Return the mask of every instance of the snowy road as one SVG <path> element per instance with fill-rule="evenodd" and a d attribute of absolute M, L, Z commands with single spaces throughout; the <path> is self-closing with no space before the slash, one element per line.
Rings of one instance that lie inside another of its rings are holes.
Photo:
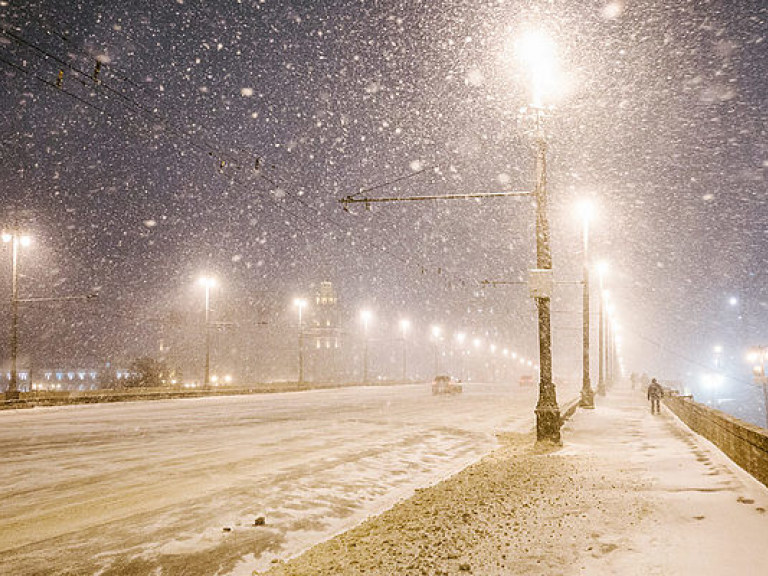
<path fill-rule="evenodd" d="M 494 431 L 525 428 L 532 425 L 535 390 L 508 386 L 470 384 L 461 396 L 433 397 L 426 386 L 370 387 L 249 396 L 64 407 L 0 413 L 0 469 L 4 483 L 0 519 L 0 571 L 5 574 L 57 573 L 148 574 L 160 569 L 167 574 L 247 574 L 266 567 L 273 557 L 285 558 L 392 505 L 395 501 L 462 468 L 494 447 Z M 266 516 L 267 526 L 253 527 L 255 517 Z M 574 397 L 567 391 L 559 391 L 562 399 Z"/>

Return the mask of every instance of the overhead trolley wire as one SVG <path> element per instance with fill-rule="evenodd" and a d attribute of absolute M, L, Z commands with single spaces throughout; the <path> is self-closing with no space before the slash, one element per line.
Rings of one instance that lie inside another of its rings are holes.
<path fill-rule="evenodd" d="M 406 267 L 419 269 L 422 275 L 431 272 L 446 281 L 446 277 L 451 277 L 447 282 L 450 290 L 459 285 L 480 284 L 480 280 L 463 277 L 445 267 L 415 263 L 391 251 L 389 246 L 365 237 L 356 237 L 355 240 L 382 253 Z M 172 132 L 189 140 L 190 144 L 197 150 L 219 158 L 225 157 L 220 151 L 206 142 L 200 143 L 194 141 L 198 136 L 175 126 L 157 112 L 148 108 L 102 81 L 94 85 L 103 88 L 120 99 L 124 103 L 168 127 Z M 0 57 L 1 62 L 70 97 L 112 120 L 118 119 L 114 114 L 65 89 L 56 83 L 41 77 L 27 69 Z M 37 53 L 58 63 L 92 82 L 92 76 L 47 50 L 43 49 L 1 25 L 4 34 Z M 256 175 L 274 188 L 279 186 L 284 189 L 285 194 L 317 215 L 319 209 L 308 202 L 286 185 L 284 179 L 282 185 L 274 178 L 257 169 Z M 289 208 L 270 196 L 260 196 L 277 208 L 312 228 L 324 232 L 319 222 Z M 364 192 L 390 185 L 411 178 L 436 167 L 431 166 L 363 190 Z M 327 221 L 342 230 L 346 228 L 346 224 L 335 218 L 328 216 Z M 345 241 L 345 235 L 335 236 L 338 241 Z M 125 77 L 120 79 L 136 86 L 136 84 Z M 142 130 L 151 133 L 151 129 L 141 125 Z M 259 167 L 259 159 L 263 156 L 257 156 L 255 167 Z M 58 34 L 59 37 L 71 43 L 65 36 Z"/>

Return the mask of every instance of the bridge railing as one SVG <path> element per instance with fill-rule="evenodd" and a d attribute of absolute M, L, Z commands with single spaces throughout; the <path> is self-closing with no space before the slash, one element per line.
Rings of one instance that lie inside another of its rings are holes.
<path fill-rule="evenodd" d="M 664 400 L 666 406 L 691 429 L 713 443 L 730 458 L 764 485 L 768 486 L 768 430 L 744 421 L 696 402 L 689 396 L 683 396 L 667 393 Z"/>

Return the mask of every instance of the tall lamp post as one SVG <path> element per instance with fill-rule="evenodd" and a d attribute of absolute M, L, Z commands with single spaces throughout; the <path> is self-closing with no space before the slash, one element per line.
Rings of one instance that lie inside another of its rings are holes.
<path fill-rule="evenodd" d="M 12 273 L 11 308 L 11 329 L 10 336 L 11 370 L 9 383 L 5 395 L 6 400 L 14 400 L 19 398 L 17 361 L 18 351 L 18 307 L 19 303 L 18 286 L 18 272 L 19 248 L 31 245 L 31 237 L 20 232 L 19 227 L 15 227 L 9 232 L 3 231 L 2 236 L 3 243 L 11 243 L 11 269 Z"/>
<path fill-rule="evenodd" d="M 615 320 L 614 315 L 615 311 L 615 307 L 612 302 L 608 302 L 606 306 L 606 385 L 610 390 L 615 382 L 615 347 L 614 324 Z"/>
<path fill-rule="evenodd" d="M 368 334 L 369 324 L 372 315 L 369 310 L 364 310 L 359 314 L 363 323 L 364 339 L 364 351 L 363 374 L 363 383 L 369 383 L 369 338 Z"/>
<path fill-rule="evenodd" d="M 402 379 L 404 383 L 407 379 L 407 333 L 410 327 L 410 322 L 406 319 L 401 319 L 400 322 L 401 337 L 402 343 Z"/>
<path fill-rule="evenodd" d="M 216 286 L 216 281 L 213 277 L 205 276 L 199 279 L 199 283 L 204 287 L 205 293 L 205 356 L 204 379 L 204 387 L 208 388 L 210 384 L 210 289 Z"/>
<path fill-rule="evenodd" d="M 597 267 L 599 280 L 599 315 L 598 322 L 599 326 L 598 341 L 598 354 L 599 358 L 598 371 L 598 382 L 597 393 L 601 396 L 605 396 L 606 392 L 605 340 L 605 301 L 604 278 L 607 271 L 607 262 L 600 262 Z"/>
<path fill-rule="evenodd" d="M 584 408 L 594 408 L 594 392 L 591 387 L 590 374 L 590 301 L 589 230 L 590 221 L 593 215 L 593 209 L 592 204 L 586 201 L 581 204 L 581 212 L 583 223 L 582 233 L 583 237 L 583 290 L 582 297 L 583 303 L 582 360 L 583 368 L 580 406 Z"/>
<path fill-rule="evenodd" d="M 552 40 L 539 33 L 530 33 L 521 39 L 517 46 L 519 55 L 530 70 L 532 85 L 532 96 L 531 107 L 534 113 L 535 123 L 534 145 L 535 151 L 535 175 L 536 179 L 534 194 L 536 206 L 536 253 L 537 273 L 543 277 L 545 285 L 551 285 L 551 275 L 552 263 L 548 216 L 547 163 L 547 143 L 543 124 L 544 118 L 543 98 L 546 91 L 550 88 L 555 74 L 556 64 L 556 49 Z M 536 419 L 537 441 L 560 442 L 560 412 L 557 402 L 555 386 L 552 377 L 551 304 L 550 290 L 546 288 L 535 294 L 538 312 L 539 358 L 541 368 L 539 382 L 539 398 L 535 411 Z"/>
<path fill-rule="evenodd" d="M 304 336 L 302 320 L 303 316 L 303 310 L 307 305 L 307 301 L 302 298 L 295 298 L 294 303 L 298 311 L 298 384 L 301 385 L 304 383 Z"/>
<path fill-rule="evenodd" d="M 716 370 L 720 370 L 721 366 L 721 361 L 722 357 L 723 349 L 722 345 L 716 345 L 713 347 L 714 357 L 714 362 Z"/>
<path fill-rule="evenodd" d="M 766 422 L 766 426 L 768 429 L 768 378 L 765 371 L 766 360 L 768 360 L 768 347 L 764 346 L 758 346 L 751 349 L 748 355 L 748 359 L 753 365 L 753 374 L 755 383 L 762 386 L 764 398 L 764 407 Z"/>

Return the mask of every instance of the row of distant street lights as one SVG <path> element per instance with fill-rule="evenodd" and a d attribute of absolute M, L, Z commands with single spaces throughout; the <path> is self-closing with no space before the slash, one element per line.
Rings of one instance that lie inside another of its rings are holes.
<path fill-rule="evenodd" d="M 369 336 L 370 326 L 373 319 L 373 313 L 368 309 L 362 309 L 359 314 L 363 332 L 363 382 L 369 382 Z M 304 380 L 303 349 L 303 337 L 304 333 L 302 319 L 304 310 L 308 305 L 307 300 L 303 298 L 296 298 L 293 303 L 298 312 L 298 382 L 302 384 Z M 398 323 L 399 333 L 399 338 L 402 344 L 402 380 L 406 381 L 408 377 L 408 335 L 411 329 L 411 321 L 406 318 L 401 318 Z M 438 324 L 430 327 L 429 335 L 434 346 L 435 356 L 435 374 L 439 373 L 440 369 L 439 362 L 439 343 L 444 340 L 442 329 Z M 504 347 L 502 351 L 503 356 L 516 360 L 523 364 L 538 370 L 538 366 L 534 366 L 532 361 L 524 358 Z M 458 332 L 453 336 L 461 351 L 467 335 L 463 332 Z M 480 349 L 482 345 L 482 339 L 474 338 L 473 343 L 475 349 Z M 490 344 L 489 349 L 492 355 L 498 350 L 496 344 Z"/>

